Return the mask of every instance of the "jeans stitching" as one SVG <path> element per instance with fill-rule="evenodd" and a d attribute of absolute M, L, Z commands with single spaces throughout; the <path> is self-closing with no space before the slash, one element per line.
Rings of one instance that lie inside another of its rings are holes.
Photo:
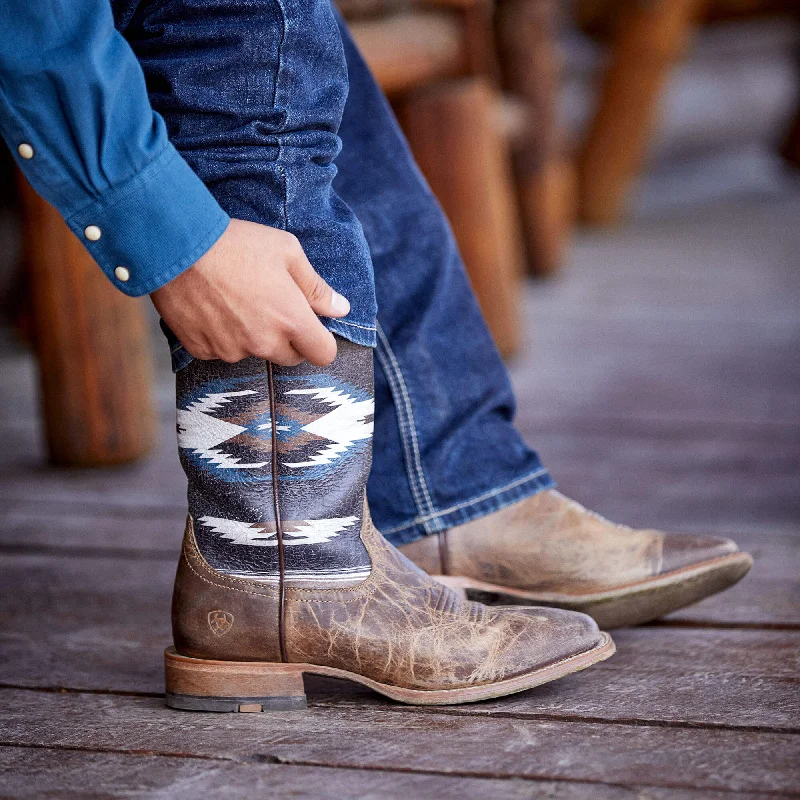
<path fill-rule="evenodd" d="M 280 41 L 278 42 L 277 55 L 277 66 L 274 85 L 273 87 L 272 106 L 274 110 L 277 104 L 278 90 L 283 64 L 283 51 L 288 31 L 287 15 L 281 0 L 276 0 L 276 4 L 280 12 L 282 21 Z M 280 137 L 278 137 L 278 159 L 280 159 Z"/>
<path fill-rule="evenodd" d="M 335 318 L 335 320 L 337 323 L 369 331 L 376 331 L 376 326 L 367 326 L 345 321 L 341 319 Z"/>
<path fill-rule="evenodd" d="M 470 506 L 483 502 L 507 491 L 512 490 L 527 482 L 548 474 L 548 470 L 543 467 L 530 474 L 503 486 L 463 502 L 426 516 L 420 516 L 409 522 L 394 528 L 381 530 L 384 536 L 393 534 L 421 524 L 424 526 L 426 522 L 442 517 Z"/>
<path fill-rule="evenodd" d="M 275 0 L 280 12 L 282 22 L 280 39 L 277 50 L 277 65 L 273 89 L 272 108 L 275 109 L 278 101 L 278 92 L 283 65 L 283 49 L 287 34 L 288 25 L 286 13 L 281 0 Z M 276 160 L 276 165 L 281 177 L 283 195 L 282 204 L 284 230 L 289 231 L 288 208 L 288 181 L 286 172 L 281 164 L 282 154 L 282 144 L 280 136 L 276 136 L 277 151 Z"/>
<path fill-rule="evenodd" d="M 407 476 L 409 484 L 414 500 L 417 512 L 421 514 L 427 510 L 423 501 L 420 495 L 420 491 L 417 485 L 416 477 L 412 473 L 413 456 L 411 452 L 409 443 L 405 434 L 404 422 L 402 418 L 402 412 L 398 408 L 397 418 L 401 441 L 405 456 L 406 465 L 408 465 Z M 390 384 L 390 389 L 394 397 L 399 394 L 395 385 L 394 375 L 392 373 L 390 364 L 386 363 L 382 353 L 379 340 L 376 355 L 381 364 L 386 374 Z"/>
<path fill-rule="evenodd" d="M 428 490 L 422 464 L 412 405 L 401 369 L 384 332 L 381 327 L 379 332 L 391 364 L 393 366 L 396 380 L 401 392 L 406 417 L 405 426 L 410 436 L 413 456 L 413 467 L 427 506 L 428 514 L 434 514 L 435 505 Z M 401 426 L 401 437 L 403 434 L 403 426 Z"/>
<path fill-rule="evenodd" d="M 418 511 L 433 514 L 435 506 L 428 490 L 422 466 L 411 403 L 399 365 L 382 328 L 378 323 L 377 330 L 379 341 L 377 354 L 386 373 L 392 390 L 399 402 L 398 420 L 401 439 L 406 456 L 409 481 Z M 387 365 L 382 353 L 382 349 L 386 351 Z"/>

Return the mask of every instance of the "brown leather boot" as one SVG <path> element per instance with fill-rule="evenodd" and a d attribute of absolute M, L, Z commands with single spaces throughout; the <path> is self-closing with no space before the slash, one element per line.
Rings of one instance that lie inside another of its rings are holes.
<path fill-rule="evenodd" d="M 371 576 L 357 585 L 341 589 L 321 581 L 299 587 L 269 585 L 221 574 L 210 567 L 198 550 L 190 518 L 176 580 L 173 604 L 174 647 L 166 652 L 167 704 L 175 708 L 211 711 L 254 711 L 305 708 L 303 674 L 318 674 L 353 680 L 397 701 L 414 704 L 451 704 L 471 702 L 519 692 L 585 668 L 614 654 L 614 642 L 586 615 L 555 609 L 489 607 L 463 599 L 460 594 L 427 576 L 384 540 L 372 525 L 365 505 L 361 539 L 371 559 Z"/>
<path fill-rule="evenodd" d="M 556 491 L 546 490 L 484 517 L 401 547 L 401 551 L 425 570 L 474 599 L 490 603 L 540 604 L 586 612 L 605 628 L 633 625 L 652 620 L 732 586 L 747 573 L 754 562 L 750 554 L 739 552 L 736 543 L 724 538 L 633 529 L 610 522 Z"/>
<path fill-rule="evenodd" d="M 407 704 L 446 704 L 476 701 L 518 692 L 584 668 L 613 654 L 614 644 L 587 615 L 552 609 L 487 608 L 434 581 L 387 543 L 373 527 L 364 494 L 371 456 L 372 350 L 339 340 L 339 355 L 330 367 L 278 367 L 251 358 L 237 364 L 194 362 L 178 373 L 178 424 L 181 458 L 189 480 L 189 514 L 173 599 L 174 646 L 166 652 L 167 704 L 175 708 L 214 711 L 255 711 L 304 707 L 304 672 L 350 679 Z"/>

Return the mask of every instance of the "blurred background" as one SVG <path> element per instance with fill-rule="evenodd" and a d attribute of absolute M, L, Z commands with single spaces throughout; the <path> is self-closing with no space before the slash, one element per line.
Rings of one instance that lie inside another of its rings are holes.
<path fill-rule="evenodd" d="M 568 492 L 626 520 L 724 529 L 764 518 L 797 523 L 800 336 L 798 259 L 800 194 L 800 8 L 787 0 L 572 0 L 345 0 L 340 4 L 370 65 L 389 96 L 421 167 L 450 218 L 481 306 L 519 391 L 519 425 Z M 163 513 L 165 528 L 183 513 L 183 479 L 174 456 L 172 387 L 167 352 L 148 301 L 133 301 L 113 290 L 54 212 L 23 185 L 4 155 L 0 220 L 0 284 L 4 495 L 22 541 L 33 535 L 31 502 L 54 493 L 66 502 L 95 502 L 102 495 L 103 514 Z M 74 468 L 128 465 L 112 471 L 45 470 L 46 463 Z"/>

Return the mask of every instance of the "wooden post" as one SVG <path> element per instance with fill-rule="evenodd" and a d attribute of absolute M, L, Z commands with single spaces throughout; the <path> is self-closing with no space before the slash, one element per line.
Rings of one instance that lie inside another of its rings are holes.
<path fill-rule="evenodd" d="M 522 268 L 521 246 L 517 210 L 514 205 L 508 151 L 496 121 L 496 95 L 482 78 L 467 78 L 443 83 L 410 93 L 399 110 L 415 157 L 449 219 L 481 307 L 499 350 L 505 355 L 513 354 L 519 343 L 518 303 Z"/>
<path fill-rule="evenodd" d="M 36 194 L 22 177 L 19 181 L 23 212 L 25 260 L 29 270 L 35 345 L 40 372 L 45 433 L 51 462 L 67 466 L 94 466 L 130 462 L 147 453 L 154 438 L 154 416 L 150 393 L 151 365 L 148 330 L 141 301 L 131 299 L 116 291 L 54 209 Z"/>
<path fill-rule="evenodd" d="M 548 275 L 557 271 L 562 262 L 565 245 L 574 225 L 576 205 L 575 166 L 567 155 L 561 135 L 558 116 L 558 96 L 561 74 L 561 60 L 557 45 L 558 6 L 555 0 L 503 0 L 498 4 L 496 25 L 505 85 L 511 92 L 524 100 L 530 114 L 521 137 L 515 144 L 514 164 L 526 246 L 530 268 L 535 274 Z"/>
<path fill-rule="evenodd" d="M 617 23 L 612 42 L 610 59 L 599 95 L 597 107 L 579 162 L 580 216 L 585 223 L 601 226 L 612 225 L 621 219 L 628 190 L 641 169 L 663 88 L 677 59 L 683 54 L 704 0 L 627 0 L 617 14 Z"/>
<path fill-rule="evenodd" d="M 800 167 L 800 108 L 798 108 L 781 148 L 781 153 L 788 163 L 795 167 Z"/>

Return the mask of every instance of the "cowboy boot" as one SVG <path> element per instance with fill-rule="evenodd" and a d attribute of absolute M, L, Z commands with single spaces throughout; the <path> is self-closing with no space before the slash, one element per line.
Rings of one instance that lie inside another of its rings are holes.
<path fill-rule="evenodd" d="M 634 529 L 610 522 L 554 490 L 545 490 L 491 514 L 401 547 L 400 551 L 431 574 L 470 597 L 490 603 L 547 605 L 584 612 L 605 628 L 635 625 L 652 620 L 732 586 L 747 573 L 754 562 L 750 554 L 739 552 L 736 543 L 726 538 Z"/>
<path fill-rule="evenodd" d="M 393 699 L 414 704 L 464 703 L 518 692 L 584 668 L 613 654 L 614 643 L 585 615 L 554 609 L 489 608 L 468 600 L 427 576 L 382 538 L 372 525 L 365 497 L 372 438 L 372 350 L 339 338 L 337 359 L 328 367 L 279 367 L 252 357 L 236 364 L 195 360 L 178 373 L 178 437 L 182 463 L 189 479 L 189 513 L 173 598 L 174 647 L 166 651 L 167 704 L 175 708 L 214 711 L 255 711 L 304 707 L 303 674 L 312 673 L 350 679 Z"/>

